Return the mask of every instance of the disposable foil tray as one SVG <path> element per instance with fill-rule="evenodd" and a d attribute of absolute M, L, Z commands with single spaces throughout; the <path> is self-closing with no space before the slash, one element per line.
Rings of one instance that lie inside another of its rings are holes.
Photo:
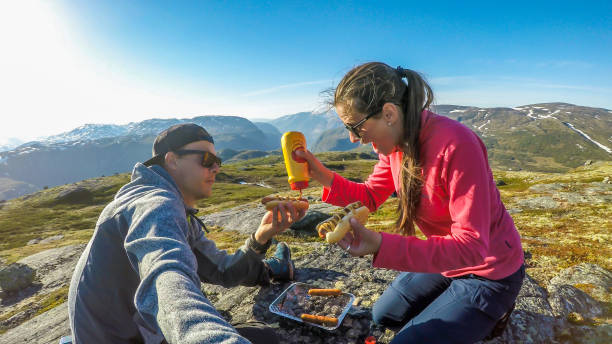
<path fill-rule="evenodd" d="M 337 316 L 338 322 L 336 326 L 331 327 L 303 321 L 297 314 L 295 315 L 289 314 L 283 310 L 283 305 L 287 298 L 296 295 L 302 295 L 307 301 L 312 297 L 308 294 L 308 290 L 314 288 L 322 288 L 316 286 L 300 282 L 295 282 L 287 288 L 270 304 L 269 309 L 271 312 L 283 317 L 285 317 L 293 320 L 299 322 L 331 331 L 337 329 L 341 324 L 344 318 L 349 311 L 354 301 L 355 297 L 352 293 L 344 293 L 340 294 L 349 296 L 348 301 L 343 305 L 341 313 Z M 319 295 L 314 297 L 320 297 Z"/>

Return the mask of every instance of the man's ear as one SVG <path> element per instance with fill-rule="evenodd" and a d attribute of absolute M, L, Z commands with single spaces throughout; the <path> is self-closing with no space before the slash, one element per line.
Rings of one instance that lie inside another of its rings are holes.
<path fill-rule="evenodd" d="M 382 112 L 384 121 L 393 125 L 399 120 L 400 120 L 400 115 L 398 106 L 392 103 L 388 102 L 383 105 Z"/>
<path fill-rule="evenodd" d="M 164 156 L 165 167 L 168 169 L 173 170 L 175 170 L 177 167 L 177 155 L 172 152 L 167 152 Z"/>

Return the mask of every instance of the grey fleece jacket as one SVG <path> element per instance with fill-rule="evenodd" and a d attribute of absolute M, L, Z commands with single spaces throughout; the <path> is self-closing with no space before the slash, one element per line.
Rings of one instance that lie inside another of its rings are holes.
<path fill-rule="evenodd" d="M 232 256 L 218 249 L 214 243 L 206 238 L 198 222 L 192 218 L 193 209 L 187 208 L 178 189 L 169 174 L 160 166 L 147 167 L 139 163 L 134 168 L 131 181 L 120 189 L 112 202 L 107 205 L 100 216 L 93 235 L 74 270 L 69 292 L 69 308 L 70 324 L 74 343 L 160 343 L 165 339 L 170 343 L 250 343 L 220 316 L 200 289 L 200 281 L 226 286 L 253 285 L 266 282 L 268 278 L 262 260 L 263 256 L 244 245 Z"/>

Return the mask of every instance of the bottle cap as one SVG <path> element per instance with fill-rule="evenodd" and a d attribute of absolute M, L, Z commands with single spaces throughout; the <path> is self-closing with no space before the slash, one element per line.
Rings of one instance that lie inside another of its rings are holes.
<path fill-rule="evenodd" d="M 374 336 L 370 336 L 366 338 L 364 343 L 367 344 L 376 344 L 376 338 Z"/>
<path fill-rule="evenodd" d="M 291 190 L 300 190 L 308 187 L 308 181 L 296 181 L 298 182 L 290 183 Z"/>

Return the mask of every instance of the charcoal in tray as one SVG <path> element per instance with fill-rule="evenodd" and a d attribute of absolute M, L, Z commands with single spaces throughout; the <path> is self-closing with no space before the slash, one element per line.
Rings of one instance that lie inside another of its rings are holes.
<path fill-rule="evenodd" d="M 279 309 L 289 315 L 297 317 L 304 313 L 309 314 L 326 316 L 338 318 L 342 312 L 345 306 L 350 300 L 350 296 L 343 294 L 336 296 L 309 296 L 304 288 L 299 288 L 297 287 L 287 293 L 283 302 L 279 305 Z"/>

